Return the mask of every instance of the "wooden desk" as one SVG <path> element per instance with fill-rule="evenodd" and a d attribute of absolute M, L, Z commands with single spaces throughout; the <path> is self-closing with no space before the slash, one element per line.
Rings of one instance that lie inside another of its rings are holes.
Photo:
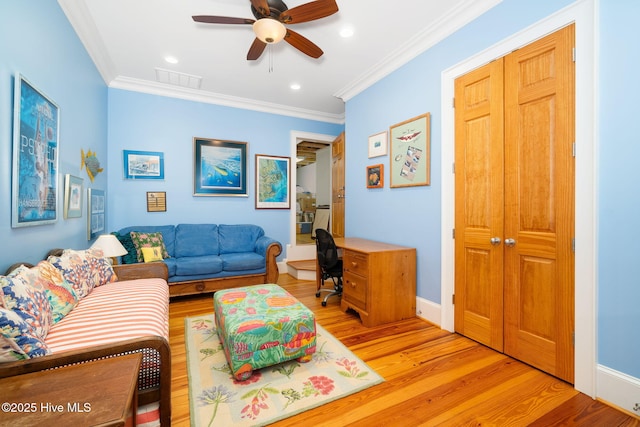
<path fill-rule="evenodd" d="M 137 382 L 141 357 L 140 353 L 126 355 L 59 368 L 54 370 L 42 371 L 1 379 L 0 384 L 2 409 L 0 413 L 0 425 L 23 426 L 51 426 L 55 425 L 84 426 L 116 426 L 135 425 L 135 414 L 137 406 Z"/>
<path fill-rule="evenodd" d="M 368 327 L 414 317 L 416 308 L 416 249 L 364 239 L 347 237 L 334 239 L 337 247 L 343 249 L 343 292 L 341 302 L 341 310 L 352 309 L 359 313 L 363 325 Z M 317 270 L 317 290 L 322 286 L 321 274 L 318 266 Z"/>

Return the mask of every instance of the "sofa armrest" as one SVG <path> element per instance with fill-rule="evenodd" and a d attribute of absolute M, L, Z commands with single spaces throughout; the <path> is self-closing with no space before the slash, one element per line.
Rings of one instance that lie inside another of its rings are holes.
<path fill-rule="evenodd" d="M 149 336 L 126 340 L 119 342 L 52 354 L 32 359 L 0 363 L 0 378 L 4 378 L 66 366 L 135 352 L 150 351 L 156 354 L 160 368 L 159 381 L 159 386 L 146 390 L 138 396 L 141 405 L 160 400 L 161 426 L 170 426 L 171 412 L 170 394 L 171 390 L 171 365 L 170 346 L 166 339 L 158 336 Z M 141 367 L 141 375 L 143 371 Z"/>
<path fill-rule="evenodd" d="M 114 265 L 113 268 L 117 276 L 119 281 L 140 279 L 149 278 L 161 278 L 167 281 L 168 279 L 168 270 L 167 265 L 163 262 L 152 262 L 150 263 L 142 263 L 130 264 Z"/>
<path fill-rule="evenodd" d="M 276 260 L 277 256 L 281 254 L 282 250 L 281 244 L 276 240 L 266 236 L 261 236 L 256 242 L 256 248 L 255 252 L 260 254 L 265 257 L 266 267 L 266 283 L 276 283 L 279 276 L 279 272 Z"/>

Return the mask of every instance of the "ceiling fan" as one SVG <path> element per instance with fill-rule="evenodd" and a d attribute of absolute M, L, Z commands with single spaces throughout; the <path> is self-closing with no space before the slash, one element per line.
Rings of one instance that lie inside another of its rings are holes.
<path fill-rule="evenodd" d="M 251 10 L 256 19 L 239 18 L 220 16 L 198 15 L 192 17 L 194 21 L 202 23 L 221 24 L 241 24 L 252 25 L 256 37 L 247 54 L 247 60 L 255 60 L 259 58 L 268 44 L 274 44 L 284 40 L 294 47 L 310 57 L 319 58 L 324 53 L 317 45 L 295 31 L 285 27 L 285 24 L 295 24 L 307 22 L 330 16 L 339 10 L 335 0 L 317 0 L 289 9 L 282 0 L 251 0 Z"/>

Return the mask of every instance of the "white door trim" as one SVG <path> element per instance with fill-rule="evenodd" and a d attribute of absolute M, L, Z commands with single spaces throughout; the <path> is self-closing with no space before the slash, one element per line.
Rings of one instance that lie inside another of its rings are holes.
<path fill-rule="evenodd" d="M 454 331 L 454 309 L 451 296 L 454 292 L 454 242 L 451 237 L 454 226 L 455 185 L 453 172 L 455 131 L 454 127 L 455 113 L 452 105 L 455 79 L 466 73 L 571 23 L 576 23 L 576 144 L 577 150 L 575 168 L 575 237 L 576 241 L 575 260 L 575 388 L 592 397 L 596 397 L 596 272 L 597 268 L 596 249 L 596 175 L 597 127 L 596 102 L 597 86 L 596 17 L 596 0 L 580 0 L 545 19 L 448 69 L 442 72 L 442 150 L 441 165 L 443 173 L 442 180 L 441 278 L 441 328 Z"/>

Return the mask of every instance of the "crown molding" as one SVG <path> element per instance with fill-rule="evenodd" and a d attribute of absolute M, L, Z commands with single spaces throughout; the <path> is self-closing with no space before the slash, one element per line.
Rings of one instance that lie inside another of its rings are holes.
<path fill-rule="evenodd" d="M 97 36 L 99 33 L 91 16 L 86 6 L 85 2 L 74 0 L 58 0 L 58 3 L 81 41 L 107 86 L 117 75 L 115 66 L 108 55 L 107 50 L 101 38 Z"/>
<path fill-rule="evenodd" d="M 161 83 L 120 76 L 111 81 L 108 87 L 156 95 L 225 106 L 293 117 L 330 123 L 345 124 L 345 115 L 304 109 L 256 100 L 226 95 L 183 87 L 171 86 Z"/>
<path fill-rule="evenodd" d="M 355 80 L 334 94 L 345 102 L 352 98 L 404 65 L 420 54 L 424 52 L 498 4 L 503 0 L 467 0 L 454 10 L 420 32 L 405 44 L 403 48 L 384 58 Z"/>

